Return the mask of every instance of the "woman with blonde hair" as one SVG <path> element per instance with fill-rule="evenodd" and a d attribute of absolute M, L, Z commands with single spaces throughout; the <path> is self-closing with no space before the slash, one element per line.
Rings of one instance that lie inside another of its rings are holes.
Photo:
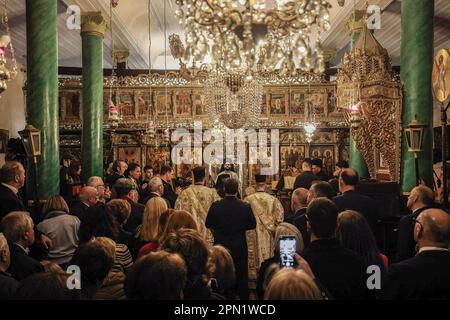
<path fill-rule="evenodd" d="M 136 244 L 135 249 L 137 253 L 141 247 L 146 244 L 152 243 L 157 249 L 159 246 L 159 240 L 161 236 L 161 231 L 159 225 L 159 220 L 162 213 L 168 209 L 166 201 L 161 197 L 155 197 L 147 201 L 144 212 L 142 224 L 137 228 L 135 236 Z"/>
<path fill-rule="evenodd" d="M 78 246 L 79 240 L 79 236 L 80 220 L 75 216 L 69 215 L 69 209 L 67 204 L 63 197 L 56 195 L 48 198 L 43 207 L 43 212 L 44 220 L 37 225 L 37 229 L 52 240 L 52 245 L 49 249 L 47 259 L 58 264 L 63 266 L 69 262 Z"/>
<path fill-rule="evenodd" d="M 169 233 L 176 233 L 179 229 L 184 228 L 193 230 L 198 231 L 198 226 L 196 222 L 194 217 L 188 212 L 183 210 L 173 210 L 169 217 L 165 226 L 161 224 L 159 225 L 161 234 L 159 243 L 152 242 L 149 243 L 141 247 L 138 254 L 138 258 L 150 252 L 155 251 L 158 249 L 160 243 L 162 243 Z"/>
<path fill-rule="evenodd" d="M 275 274 L 269 284 L 265 292 L 264 299 L 267 300 L 322 300 L 323 298 L 321 291 L 312 278 L 304 270 L 284 269 Z"/>

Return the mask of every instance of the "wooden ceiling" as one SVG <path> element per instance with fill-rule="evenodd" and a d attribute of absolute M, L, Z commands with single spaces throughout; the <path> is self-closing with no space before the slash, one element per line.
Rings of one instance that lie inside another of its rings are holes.
<path fill-rule="evenodd" d="M 124 47 L 129 48 L 131 54 L 128 60 L 128 67 L 132 69 L 148 69 L 148 29 L 148 0 L 119 0 L 119 6 L 113 10 L 112 22 L 114 43 L 116 47 Z M 75 4 L 80 6 L 82 11 L 102 11 L 109 17 L 109 0 L 58 0 L 58 44 L 59 66 L 70 67 L 81 67 L 81 38 L 78 30 L 69 30 L 66 25 L 67 15 L 66 10 L 69 5 Z M 178 64 L 171 58 L 168 43 L 164 44 L 164 33 L 168 36 L 172 33 L 183 33 L 173 13 L 176 8 L 175 0 L 151 0 L 152 42 L 151 58 L 154 69 L 164 69 L 166 64 L 168 69 L 176 68 Z M 388 51 L 395 66 L 400 64 L 401 18 L 401 0 L 370 0 L 369 3 L 379 5 L 382 11 L 381 29 L 375 31 L 375 36 Z M 339 7 L 336 0 L 329 0 L 333 7 L 331 14 L 332 29 L 323 35 L 323 42 L 325 47 L 336 49 L 338 53 L 334 60 L 337 65 L 349 42 L 349 33 L 344 24 L 345 18 L 353 8 L 361 9 L 365 7 L 366 0 L 347 0 L 344 7 Z M 25 0 L 7 1 L 10 23 L 12 30 L 12 40 L 15 47 L 18 59 L 22 64 L 26 64 L 26 39 Z M 450 48 L 450 0 L 435 0 L 435 32 L 434 41 L 435 49 Z M 111 67 L 111 58 L 109 53 L 111 45 L 110 31 L 105 35 L 104 48 L 104 64 L 106 68 Z"/>

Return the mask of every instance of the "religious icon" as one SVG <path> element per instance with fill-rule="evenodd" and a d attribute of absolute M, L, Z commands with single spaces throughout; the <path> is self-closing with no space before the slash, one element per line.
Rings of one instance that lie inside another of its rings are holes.
<path fill-rule="evenodd" d="M 304 115 L 305 113 L 305 93 L 303 92 L 293 92 L 291 95 L 290 114 L 300 115 Z"/>
<path fill-rule="evenodd" d="M 179 115 L 190 116 L 192 112 L 192 107 L 191 94 L 188 92 L 179 92 L 175 93 L 175 109 L 176 115 Z"/>
<path fill-rule="evenodd" d="M 143 93 L 136 95 L 136 107 L 138 111 L 139 116 L 141 117 L 150 116 L 152 115 L 151 104 L 151 93 L 146 92 L 148 93 Z"/>
<path fill-rule="evenodd" d="M 285 93 L 273 93 L 271 94 L 270 105 L 270 114 L 275 115 L 282 115 L 286 114 L 286 97 Z"/>
<path fill-rule="evenodd" d="M 437 54 L 434 61 L 433 72 L 433 89 L 436 99 L 437 100 L 442 103 L 446 101 L 450 94 L 450 52 L 446 49 L 440 49 Z"/>
<path fill-rule="evenodd" d="M 292 167 L 299 168 L 301 163 L 305 157 L 305 146 L 301 145 L 302 146 L 281 146 L 280 149 L 280 159 L 281 169 L 286 169 Z"/>
<path fill-rule="evenodd" d="M 170 151 L 169 147 L 161 147 L 155 148 L 151 147 L 147 147 L 146 154 L 146 163 L 150 165 L 151 165 L 154 170 L 154 172 L 159 172 L 162 166 L 170 163 Z"/>
<path fill-rule="evenodd" d="M 328 113 L 328 96 L 326 90 L 327 89 L 318 89 L 320 90 L 315 90 L 309 95 L 308 99 L 311 104 L 315 114 L 323 114 L 327 115 Z"/>
<path fill-rule="evenodd" d="M 167 94 L 163 91 L 156 93 L 156 105 L 157 115 L 160 116 L 166 116 L 166 115 L 170 117 L 173 115 L 172 103 L 171 94 L 168 92 Z"/>
<path fill-rule="evenodd" d="M 321 158 L 321 153 L 319 149 L 315 149 L 311 151 L 311 156 L 314 158 Z"/>
<path fill-rule="evenodd" d="M 64 100 L 64 104 L 63 104 L 65 107 L 63 119 L 71 120 L 75 120 L 80 119 L 81 99 L 81 93 L 78 91 L 68 91 L 70 92 L 66 92 L 63 98 Z"/>
<path fill-rule="evenodd" d="M 264 93 L 262 97 L 261 112 L 261 116 L 266 117 L 267 115 L 267 95 L 265 94 Z"/>
<path fill-rule="evenodd" d="M 127 117 L 133 117 L 134 115 L 134 97 L 132 93 L 121 93 L 119 96 L 119 105 L 121 112 L 122 116 Z"/>
<path fill-rule="evenodd" d="M 129 164 L 130 163 L 134 162 L 140 164 L 141 162 L 141 151 L 140 147 L 119 147 L 118 150 L 118 159 L 120 159 L 124 161 Z"/>
<path fill-rule="evenodd" d="M 205 95 L 197 93 L 194 93 L 193 96 L 193 108 L 195 112 L 196 115 L 206 115 L 206 110 Z"/>

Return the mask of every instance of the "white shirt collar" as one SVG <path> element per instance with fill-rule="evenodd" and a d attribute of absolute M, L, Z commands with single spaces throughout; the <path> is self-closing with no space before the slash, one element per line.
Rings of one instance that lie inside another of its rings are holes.
<path fill-rule="evenodd" d="M 2 185 L 10 189 L 13 193 L 17 195 L 17 194 L 19 191 L 18 189 L 13 186 L 10 185 L 5 183 L 1 183 Z"/>
<path fill-rule="evenodd" d="M 445 248 L 436 247 L 430 246 L 426 246 L 421 248 L 420 248 L 418 252 L 419 253 L 423 252 L 424 251 L 449 251 L 449 249 Z"/>

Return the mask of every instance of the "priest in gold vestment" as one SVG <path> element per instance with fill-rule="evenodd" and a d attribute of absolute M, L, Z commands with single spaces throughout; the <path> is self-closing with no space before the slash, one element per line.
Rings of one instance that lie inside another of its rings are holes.
<path fill-rule="evenodd" d="M 249 269 L 249 289 L 256 289 L 256 282 L 260 266 L 263 261 L 273 256 L 275 247 L 274 239 L 276 227 L 283 222 L 284 210 L 280 201 L 275 197 L 265 192 L 266 184 L 266 176 L 262 175 L 255 175 L 256 185 L 256 192 L 243 199 L 250 204 L 257 223 L 256 229 L 247 231 L 248 257 Z"/>
<path fill-rule="evenodd" d="M 192 170 L 194 179 L 194 184 L 183 190 L 176 200 L 175 207 L 176 210 L 184 210 L 193 215 L 197 222 L 200 234 L 205 237 L 208 242 L 212 241 L 212 234 L 206 230 L 205 223 L 209 209 L 212 203 L 220 199 L 220 197 L 215 189 L 204 186 L 206 172 L 204 167 L 197 167 Z"/>

